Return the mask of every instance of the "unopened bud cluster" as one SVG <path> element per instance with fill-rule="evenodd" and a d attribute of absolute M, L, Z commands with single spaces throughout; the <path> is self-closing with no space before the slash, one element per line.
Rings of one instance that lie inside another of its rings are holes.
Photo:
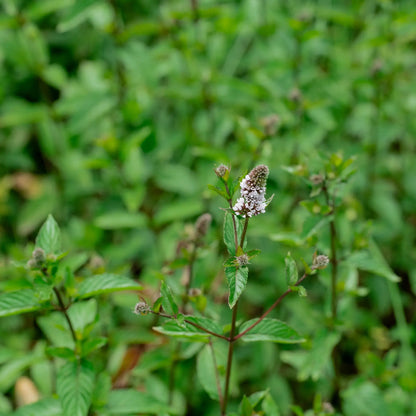
<path fill-rule="evenodd" d="M 216 175 L 221 178 L 225 176 L 229 171 L 229 169 L 226 165 L 222 164 L 215 169 L 215 171 Z"/>
<path fill-rule="evenodd" d="M 249 259 L 248 255 L 244 253 L 244 254 L 241 255 L 236 257 L 236 261 L 237 265 L 241 267 L 249 264 Z"/>
<path fill-rule="evenodd" d="M 195 224 L 195 239 L 198 240 L 202 239 L 207 233 L 212 220 L 212 215 L 208 213 L 204 213 L 206 214 L 203 214 L 199 217 L 198 218 Z"/>
<path fill-rule="evenodd" d="M 151 311 L 151 309 L 149 305 L 145 302 L 139 302 L 135 305 L 134 312 L 135 314 L 140 315 L 146 315 L 150 313 Z"/>
<path fill-rule="evenodd" d="M 265 212 L 266 206 L 265 194 L 266 190 L 266 184 L 269 172 L 267 165 L 259 165 L 252 170 L 240 183 L 240 192 L 241 196 L 233 207 L 234 212 L 244 218 L 247 217 L 252 217 Z"/>
<path fill-rule="evenodd" d="M 41 248 L 35 248 L 33 252 L 32 251 L 32 256 L 30 260 L 28 261 L 27 266 L 30 268 L 38 268 L 42 267 L 42 266 L 46 260 L 46 256 L 45 251 Z"/>
<path fill-rule="evenodd" d="M 329 263 L 329 259 L 328 256 L 324 255 L 319 255 L 314 258 L 312 266 L 312 269 L 322 269 L 326 268 Z"/>

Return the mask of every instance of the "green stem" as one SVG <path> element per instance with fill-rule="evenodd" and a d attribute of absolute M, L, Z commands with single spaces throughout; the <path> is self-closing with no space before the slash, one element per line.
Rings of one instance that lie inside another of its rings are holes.
<path fill-rule="evenodd" d="M 327 205 L 331 208 L 330 214 L 334 216 L 330 222 L 330 234 L 331 256 L 331 266 L 332 264 L 331 273 L 331 310 L 332 324 L 334 325 L 337 318 L 337 285 L 338 263 L 336 243 L 337 243 L 337 232 L 335 222 L 335 205 L 334 196 L 330 199 L 329 191 L 325 180 L 323 187 L 323 191 L 325 196 Z"/>
<path fill-rule="evenodd" d="M 226 414 L 229 392 L 230 376 L 231 376 L 232 360 L 233 356 L 234 340 L 235 331 L 237 315 L 238 300 L 233 309 L 230 336 L 228 340 L 229 341 L 229 345 L 227 359 L 226 375 L 225 380 L 224 395 L 223 402 L 221 408 L 221 416 L 225 416 Z"/>
<path fill-rule="evenodd" d="M 76 346 L 77 340 L 76 335 L 70 318 L 67 311 L 67 308 L 64 303 L 61 295 L 59 291 L 55 286 L 53 290 L 57 298 L 58 302 L 60 306 L 60 310 L 62 311 L 69 326 L 72 337 Z"/>
<path fill-rule="evenodd" d="M 224 340 L 229 341 L 229 337 L 216 333 L 207 329 L 200 325 L 186 319 L 183 321 L 199 329 L 208 334 L 213 336 Z M 178 317 L 175 315 L 170 315 L 158 312 L 152 312 L 153 314 L 166 318 L 172 319 L 176 319 Z"/>

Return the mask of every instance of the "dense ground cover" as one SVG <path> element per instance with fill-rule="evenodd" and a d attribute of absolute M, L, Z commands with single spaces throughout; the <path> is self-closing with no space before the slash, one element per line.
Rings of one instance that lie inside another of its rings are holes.
<path fill-rule="evenodd" d="M 230 176 L 236 181 L 258 164 L 268 165 L 267 195 L 276 194 L 264 214 L 251 219 L 247 234 L 248 247 L 262 252 L 250 261 L 247 287 L 239 300 L 237 319 L 240 323 L 261 315 L 287 288 L 288 251 L 302 274 L 315 253 L 329 256 L 331 265 L 302 281 L 308 296 L 288 295 L 270 315 L 286 322 L 307 341 L 297 344 L 266 342 L 236 343 L 228 411 L 251 416 L 253 407 L 267 415 L 311 414 L 374 415 L 416 415 L 415 299 L 416 291 L 415 245 L 416 229 L 416 116 L 416 16 L 413 1 L 301 1 L 243 0 L 143 1 L 6 0 L 1 4 L 0 30 L 0 297 L 0 414 L 12 414 L 20 393 L 16 385 L 23 375 L 32 380 L 41 398 L 37 414 L 127 414 L 220 414 L 215 376 L 206 344 L 172 339 L 152 331 L 166 322 L 158 315 L 137 316 L 131 312 L 140 299 L 153 306 L 161 291 L 169 300 L 171 291 L 186 312 L 215 319 L 228 334 L 231 315 L 223 264 L 230 249 L 223 241 L 224 209 L 228 205 L 207 185 L 222 186 L 214 171 L 222 162 L 231 168 Z M 42 269 L 26 267 L 35 247 L 49 248 L 52 255 L 67 254 L 62 259 L 48 258 L 46 274 L 57 279 L 42 286 Z M 80 304 L 72 314 L 78 325 L 74 342 L 61 309 L 54 288 L 61 290 L 64 306 Z M 143 289 L 109 294 L 104 286 L 94 292 L 84 281 L 104 274 L 112 288 Z M 211 213 L 212 223 L 202 240 L 195 243 L 195 222 L 202 213 Z M 26 310 L 12 294 L 35 288 L 37 307 Z M 221 343 L 212 347 L 220 377 L 226 376 L 226 351 Z M 52 220 L 36 242 L 36 235 L 51 212 L 59 227 Z M 166 300 L 162 309 L 172 316 L 176 307 Z M 34 407 L 21 407 L 17 415 L 30 415 Z M 187 293 L 190 272 L 194 293 Z M 117 283 L 107 276 L 124 276 Z"/>

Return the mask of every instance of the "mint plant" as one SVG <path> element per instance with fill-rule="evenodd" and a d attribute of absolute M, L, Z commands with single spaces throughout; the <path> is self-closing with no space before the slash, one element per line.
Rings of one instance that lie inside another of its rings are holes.
<path fill-rule="evenodd" d="M 219 401 L 221 415 L 226 416 L 229 402 L 234 350 L 237 341 L 252 342 L 270 342 L 292 344 L 304 342 L 304 338 L 288 325 L 281 321 L 268 316 L 291 292 L 297 292 L 301 295 L 305 295 L 307 291 L 300 285 L 307 277 L 328 266 L 328 257 L 324 255 L 315 255 L 311 266 L 306 265 L 303 275 L 299 277 L 296 261 L 289 254 L 286 258 L 286 276 L 288 287 L 261 316 L 241 323 L 238 322 L 238 303 L 248 283 L 249 267 L 250 261 L 259 254 L 259 250 L 247 250 L 247 232 L 250 219 L 265 212 L 273 197 L 266 199 L 266 184 L 269 172 L 268 167 L 264 165 L 257 166 L 240 181 L 240 197 L 233 202 L 238 186 L 231 176 L 229 168 L 222 164 L 216 168 L 215 172 L 219 179 L 219 186 L 209 186 L 226 201 L 228 207 L 224 209 L 224 217 L 223 240 L 229 256 L 224 263 L 224 273 L 228 287 L 228 305 L 231 312 L 231 318 L 228 325 L 221 324 L 200 311 L 189 314 L 185 312 L 186 300 L 180 306 L 166 280 L 162 281 L 160 288 L 160 297 L 154 302 L 152 307 L 142 301 L 136 304 L 134 311 L 137 315 L 146 315 L 150 313 L 169 320 L 153 329 L 162 334 L 192 342 L 207 344 L 199 351 L 197 359 L 199 366 L 204 366 L 209 374 L 208 379 L 199 380 L 211 397 Z M 252 396 L 243 398 L 238 415 L 252 414 L 257 405 L 263 401 L 263 410 L 269 406 L 273 407 L 273 400 L 267 392 L 260 392 Z M 217 345 L 224 341 L 227 345 L 226 358 L 217 351 L 224 349 Z M 185 284 L 187 293 L 189 292 L 192 272 Z M 195 258 L 195 250 L 192 248 L 190 266 Z M 193 247 L 197 247 L 194 240 Z"/>

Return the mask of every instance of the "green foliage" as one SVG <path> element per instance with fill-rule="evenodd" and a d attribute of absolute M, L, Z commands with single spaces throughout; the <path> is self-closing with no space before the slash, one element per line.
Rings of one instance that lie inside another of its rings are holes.
<path fill-rule="evenodd" d="M 416 288 L 415 222 L 416 202 L 414 45 L 416 38 L 413 1 L 318 2 L 254 0 L 139 1 L 4 0 L 0 7 L 0 284 L 0 415 L 122 414 L 220 414 L 226 381 L 229 344 L 233 345 L 227 406 L 228 415 L 415 415 L 416 369 L 414 311 Z M 265 214 L 251 219 L 243 236 L 245 219 L 234 215 L 231 208 L 239 196 L 239 181 L 258 163 L 270 167 L 267 195 L 276 195 Z M 18 388 L 23 376 L 32 380 L 41 400 L 25 405 Z M 203 237 L 196 239 L 195 219 L 204 212 L 212 214 L 212 225 Z M 272 307 L 266 318 L 239 339 L 235 338 Z M 329 257 L 327 268 L 313 262 L 322 255 Z M 138 301 L 143 303 L 144 314 L 132 314 Z M 74 384 L 62 386 L 64 371 Z M 218 166 L 228 164 L 219 176 Z"/>

